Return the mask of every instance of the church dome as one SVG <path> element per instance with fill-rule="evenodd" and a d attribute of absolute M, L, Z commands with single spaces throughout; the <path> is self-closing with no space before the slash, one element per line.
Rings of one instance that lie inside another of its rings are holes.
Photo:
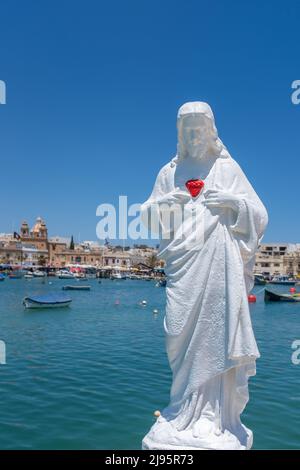
<path fill-rule="evenodd" d="M 46 227 L 45 222 L 40 218 L 42 217 L 38 217 L 34 226 L 31 231 L 33 234 L 38 233 L 42 230 L 42 231 L 46 229 Z"/>

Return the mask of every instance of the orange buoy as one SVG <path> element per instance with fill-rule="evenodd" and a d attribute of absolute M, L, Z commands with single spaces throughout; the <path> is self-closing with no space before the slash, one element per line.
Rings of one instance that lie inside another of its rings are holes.
<path fill-rule="evenodd" d="M 295 293 L 296 292 L 296 288 L 294 287 L 292 287 L 289 289 L 290 293 Z"/>
<path fill-rule="evenodd" d="M 256 301 L 256 296 L 252 294 L 248 295 L 248 302 L 251 303 L 255 303 Z"/>

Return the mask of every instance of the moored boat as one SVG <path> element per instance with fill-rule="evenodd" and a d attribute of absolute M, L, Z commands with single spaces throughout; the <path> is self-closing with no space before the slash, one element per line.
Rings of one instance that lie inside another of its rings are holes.
<path fill-rule="evenodd" d="M 9 274 L 9 278 L 12 279 L 21 279 L 22 277 L 22 272 L 20 271 L 13 271 Z"/>
<path fill-rule="evenodd" d="M 266 284 L 266 280 L 263 275 L 259 274 L 255 274 L 254 277 L 254 285 L 264 285 Z"/>
<path fill-rule="evenodd" d="M 269 281 L 271 284 L 286 285 L 294 285 L 296 284 L 296 280 L 286 275 L 278 275 L 276 276 L 275 276 Z"/>
<path fill-rule="evenodd" d="M 286 294 L 278 293 L 265 289 L 264 298 L 265 302 L 275 301 L 294 302 L 300 302 L 300 296 L 297 294 Z"/>
<path fill-rule="evenodd" d="M 122 272 L 118 271 L 112 273 L 110 278 L 112 279 L 110 280 L 124 280 L 126 279 L 126 275 L 120 273 Z"/>
<path fill-rule="evenodd" d="M 31 296 L 25 297 L 23 300 L 23 304 L 25 308 L 54 308 L 65 307 L 69 306 L 72 301 L 71 298 L 63 294 L 47 294 L 49 295 Z"/>
<path fill-rule="evenodd" d="M 32 279 L 34 277 L 33 273 L 28 273 L 24 275 L 24 278 L 28 279 Z"/>
<path fill-rule="evenodd" d="M 74 278 L 76 278 L 78 280 L 87 279 L 86 275 L 83 273 L 75 272 L 74 274 L 73 272 Z"/>
<path fill-rule="evenodd" d="M 58 274 L 56 274 L 59 279 L 74 279 L 74 274 L 70 272 L 67 270 L 61 270 L 56 273 Z"/>
<path fill-rule="evenodd" d="M 0 274 L 0 281 L 4 281 L 5 280 L 5 276 L 1 273 Z"/>
<path fill-rule="evenodd" d="M 87 291 L 91 289 L 91 286 L 87 285 L 67 285 L 62 287 L 63 290 L 74 290 Z"/>
<path fill-rule="evenodd" d="M 33 272 L 33 277 L 45 277 L 46 275 L 46 273 L 42 271 L 38 270 L 37 270 Z"/>

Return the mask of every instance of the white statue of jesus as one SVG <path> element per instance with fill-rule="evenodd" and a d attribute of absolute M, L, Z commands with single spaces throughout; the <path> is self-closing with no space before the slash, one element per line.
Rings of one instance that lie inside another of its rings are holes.
<path fill-rule="evenodd" d="M 142 206 L 142 216 L 144 220 L 158 211 L 162 233 L 159 256 L 165 260 L 167 279 L 167 303 L 164 324 L 168 357 L 173 376 L 169 405 L 162 412 L 143 440 L 143 449 L 249 449 L 252 445 L 252 432 L 241 423 L 240 416 L 248 400 L 248 378 L 255 374 L 255 364 L 259 354 L 252 327 L 247 296 L 253 286 L 253 272 L 255 253 L 267 224 L 267 211 L 239 166 L 232 158 L 218 136 L 212 111 L 208 104 L 201 102 L 185 103 L 179 110 L 177 119 L 178 135 L 178 149 L 176 157 L 162 168 L 158 175 L 150 198 Z M 166 229 L 162 214 L 166 206 L 185 208 L 186 218 L 179 228 L 171 224 Z M 197 215 L 195 225 L 189 222 L 195 210 Z M 203 232 L 201 237 L 194 237 L 196 230 Z"/>

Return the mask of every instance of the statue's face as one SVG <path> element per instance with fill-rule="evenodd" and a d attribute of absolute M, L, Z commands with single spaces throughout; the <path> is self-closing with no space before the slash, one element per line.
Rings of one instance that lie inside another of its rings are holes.
<path fill-rule="evenodd" d="M 208 129 L 208 125 L 207 120 L 204 115 L 200 114 L 195 114 L 193 115 L 189 115 L 183 118 L 181 138 L 182 138 L 183 144 L 190 158 L 200 158 L 205 155 L 208 149 L 209 141 Z"/>

